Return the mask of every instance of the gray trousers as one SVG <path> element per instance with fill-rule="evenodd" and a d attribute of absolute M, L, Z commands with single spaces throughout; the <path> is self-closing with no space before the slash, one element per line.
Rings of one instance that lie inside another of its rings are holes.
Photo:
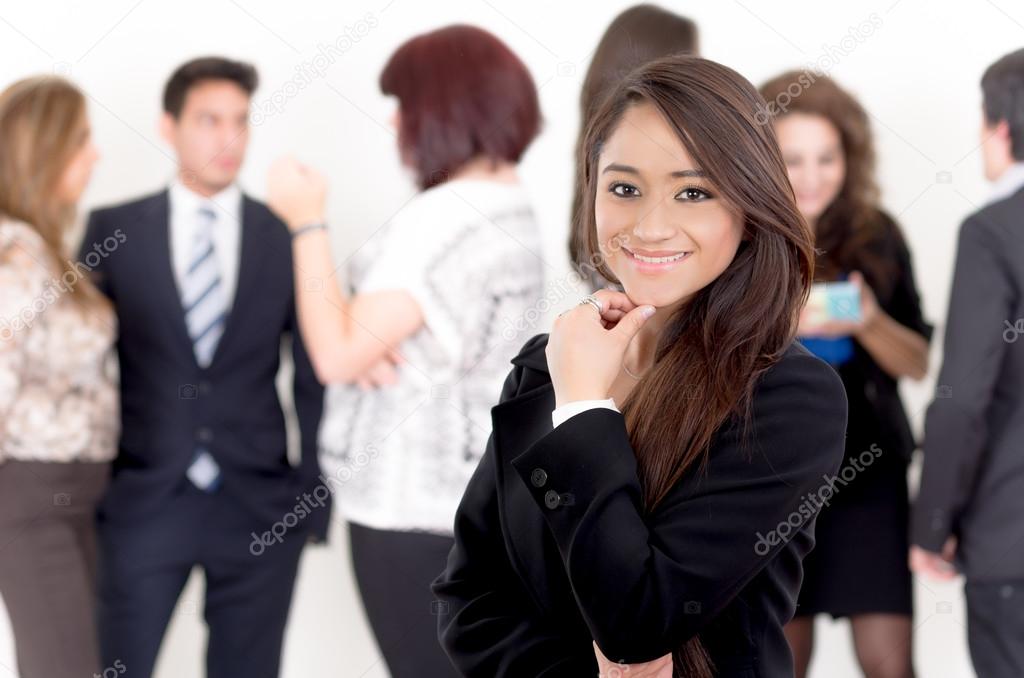
<path fill-rule="evenodd" d="M 95 622 L 96 564 L 95 509 L 108 481 L 109 463 L 73 462 L 69 463 L 8 460 L 0 464 L 0 594 L 8 611 L 14 636 L 18 668 L 21 678 L 78 678 L 104 673 L 99 664 Z"/>
<path fill-rule="evenodd" d="M 968 616 L 968 641 L 973 666 L 979 678 L 1021 678 L 1024 674 L 1024 580 L 1004 581 L 969 581 L 965 585 Z"/>

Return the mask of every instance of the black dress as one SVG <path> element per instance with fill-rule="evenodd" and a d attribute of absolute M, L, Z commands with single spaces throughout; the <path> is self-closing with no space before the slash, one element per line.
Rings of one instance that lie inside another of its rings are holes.
<path fill-rule="evenodd" d="M 836 481 L 836 491 L 827 507 L 823 508 L 817 522 L 815 550 L 805 560 L 805 578 L 800 594 L 796 616 L 827 613 L 836 618 L 865 613 L 912 614 L 912 582 L 907 563 L 909 544 L 909 509 L 906 468 L 916 446 L 896 383 L 855 340 L 852 359 L 835 366 L 845 384 L 849 406 L 846 458 Z M 867 284 L 875 291 L 880 307 L 893 319 L 930 340 L 933 328 L 923 319 L 909 252 L 897 225 L 886 216 L 878 235 L 868 245 L 875 255 L 890 263 L 890 279 L 880 280 L 863 270 Z"/>
<path fill-rule="evenodd" d="M 493 432 L 458 509 L 454 527 L 455 544 L 444 572 L 434 582 L 440 641 L 461 674 L 470 677 L 588 677 L 597 675 L 593 641 L 611 660 L 634 664 L 662 657 L 698 634 L 721 678 L 792 678 L 792 657 L 782 629 L 794 612 L 803 558 L 814 543 L 813 527 L 817 506 L 809 498 L 841 464 L 847 403 L 841 381 L 829 366 L 795 342 L 761 378 L 753 394 L 751 435 L 744 446 L 740 426 L 730 421 L 717 432 L 709 451 L 706 473 L 687 472 L 649 516 L 643 506 L 635 454 L 621 413 L 602 408 L 583 411 L 552 430 L 554 394 L 544 355 L 547 334 L 531 339 L 516 358 L 498 405 L 492 409 Z"/>

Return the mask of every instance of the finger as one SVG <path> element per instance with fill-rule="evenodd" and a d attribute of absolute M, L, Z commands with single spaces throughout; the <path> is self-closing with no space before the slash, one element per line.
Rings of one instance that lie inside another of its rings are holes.
<path fill-rule="evenodd" d="M 390 362 L 382 360 L 377 365 L 374 370 L 374 379 L 378 385 L 394 385 L 397 381 L 397 372 Z"/>
<path fill-rule="evenodd" d="M 609 330 L 616 326 L 627 314 L 618 310 L 612 310 L 604 314 L 601 319 L 603 325 L 606 330 Z"/>
<path fill-rule="evenodd" d="M 606 289 L 596 291 L 594 295 L 602 305 L 602 314 L 606 311 L 614 309 L 629 312 L 638 306 L 625 293 L 614 290 Z"/>
<path fill-rule="evenodd" d="M 630 311 L 612 328 L 610 332 L 616 335 L 624 345 L 628 344 L 639 331 L 644 324 L 656 311 L 655 307 L 647 305 L 636 308 Z"/>
<path fill-rule="evenodd" d="M 613 326 L 623 318 L 627 313 L 617 309 L 612 309 L 602 313 L 602 320 L 609 322 Z"/>

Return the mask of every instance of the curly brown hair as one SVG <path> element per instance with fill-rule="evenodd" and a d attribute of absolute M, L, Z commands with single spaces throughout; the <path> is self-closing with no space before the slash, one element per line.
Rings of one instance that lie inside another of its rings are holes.
<path fill-rule="evenodd" d="M 876 160 L 868 113 L 856 99 L 828 76 L 808 71 L 788 71 L 766 82 L 759 91 L 767 102 L 768 120 L 777 119 L 793 112 L 824 117 L 838 131 L 845 160 L 845 177 L 839 193 L 818 219 L 815 228 L 815 242 L 817 253 L 817 279 L 834 281 L 843 272 L 861 270 L 876 291 L 891 278 L 891 263 L 879 254 L 874 246 L 894 224 L 893 220 L 879 209 L 879 190 L 874 178 Z"/>

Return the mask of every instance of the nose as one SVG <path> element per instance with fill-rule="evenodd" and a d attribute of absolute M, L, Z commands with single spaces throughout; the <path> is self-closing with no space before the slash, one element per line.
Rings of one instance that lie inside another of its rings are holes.
<path fill-rule="evenodd" d="M 673 238 L 678 229 L 672 209 L 674 199 L 672 195 L 667 195 L 652 205 L 649 211 L 638 215 L 638 219 L 632 230 L 632 235 L 640 242 L 652 244 L 657 244 Z"/>
<path fill-rule="evenodd" d="M 812 169 L 800 167 L 790 171 L 789 176 L 791 184 L 796 192 L 801 194 L 814 193 L 818 190 L 820 179 L 817 172 Z"/>

